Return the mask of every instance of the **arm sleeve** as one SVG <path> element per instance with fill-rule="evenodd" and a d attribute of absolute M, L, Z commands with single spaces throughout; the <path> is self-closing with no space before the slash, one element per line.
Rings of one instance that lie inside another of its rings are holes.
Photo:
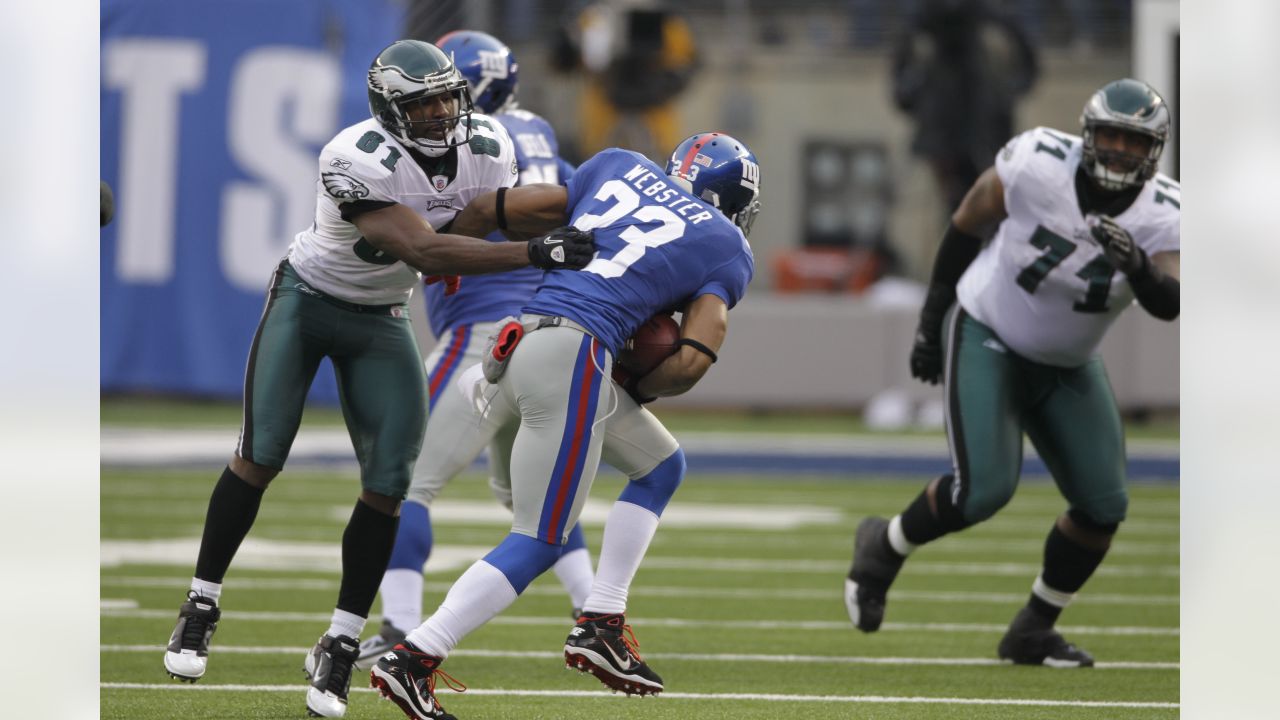
<path fill-rule="evenodd" d="M 744 240 L 743 251 L 714 269 L 709 278 L 691 297 L 696 297 L 707 294 L 717 295 L 730 310 L 741 300 L 754 274 L 754 259 L 750 249 Z"/>

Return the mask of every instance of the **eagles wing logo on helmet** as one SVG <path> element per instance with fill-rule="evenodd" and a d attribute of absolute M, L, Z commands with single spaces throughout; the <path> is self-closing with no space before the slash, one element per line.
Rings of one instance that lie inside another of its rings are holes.
<path fill-rule="evenodd" d="M 321 176 L 326 192 L 334 198 L 341 199 L 359 200 L 369 196 L 370 192 L 368 187 L 355 178 L 343 173 L 325 172 Z"/>

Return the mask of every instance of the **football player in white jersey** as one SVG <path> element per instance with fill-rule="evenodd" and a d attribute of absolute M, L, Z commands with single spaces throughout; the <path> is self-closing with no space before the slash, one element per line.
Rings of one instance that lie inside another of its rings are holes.
<path fill-rule="evenodd" d="M 1171 124 L 1163 99 L 1145 83 L 1125 78 L 1106 85 L 1091 96 L 1082 114 L 1083 138 L 1040 127 L 1011 139 L 972 187 L 955 213 L 939 249 L 910 359 L 912 375 L 931 384 L 943 380 L 953 472 L 934 480 L 902 513 L 889 520 L 871 517 L 859 524 L 844 598 L 852 622 L 865 632 L 877 631 L 884 617 L 887 591 L 908 554 L 919 546 L 988 519 L 1011 499 L 1019 479 L 1024 433 L 1029 437 L 1070 507 L 1055 522 L 1046 540 L 1042 571 L 1034 581 L 1028 603 L 1016 615 L 996 650 L 1000 658 L 1016 663 L 1065 667 L 1092 666 L 1093 656 L 1065 640 L 1054 628 L 1057 618 L 1101 563 L 1127 510 L 1123 427 L 1097 347 L 1113 320 L 1136 300 L 1149 314 L 1169 322 L 1179 315 L 1180 186 L 1156 169 Z M 980 235 L 995 225 L 995 236 L 984 245 Z"/>
<path fill-rule="evenodd" d="M 263 314 L 247 361 L 243 424 L 237 449 L 212 492 L 194 577 L 164 657 L 165 668 L 174 678 L 194 682 L 205 674 L 209 640 L 219 621 L 222 579 L 257 513 L 264 490 L 284 465 L 301 420 L 305 398 L 323 356 L 332 359 L 346 421 L 360 466 L 362 491 L 342 538 L 342 581 L 330 626 L 303 663 L 311 682 L 305 706 L 314 717 L 344 716 L 352 666 L 365 622 L 393 547 L 399 513 L 423 439 L 427 396 L 419 351 L 410 323 L 407 302 L 423 274 L 473 274 L 535 266 L 546 269 L 583 267 L 594 253 L 589 234 L 566 228 L 524 243 L 495 243 L 433 231 L 447 228 L 455 214 L 477 195 L 514 184 L 516 171 L 513 144 L 500 125 L 474 113 L 465 81 L 447 56 L 432 44 L 404 39 L 383 50 L 369 67 L 368 88 L 372 118 L 341 131 L 320 153 L 315 223 L 297 236 L 272 277 Z"/>

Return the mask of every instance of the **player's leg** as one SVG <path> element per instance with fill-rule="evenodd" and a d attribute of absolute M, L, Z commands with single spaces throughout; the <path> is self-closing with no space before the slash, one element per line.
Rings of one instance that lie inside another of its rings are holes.
<path fill-rule="evenodd" d="M 362 493 L 355 505 L 342 538 L 342 573 L 337 601 L 329 627 L 303 663 L 310 680 L 307 696 L 307 710 L 322 717 L 340 717 L 345 714 L 351 671 L 358 654 L 359 640 L 391 554 L 397 530 L 399 504 L 408 488 L 421 445 L 426 420 L 425 385 L 420 356 L 407 313 L 395 315 L 366 312 L 352 315 L 340 329 L 332 355 L 343 414 L 360 464 Z"/>
<path fill-rule="evenodd" d="M 1071 508 L 1056 520 L 1046 539 L 1042 571 L 1034 581 L 1028 604 L 1020 610 L 998 648 L 1000 657 L 1024 664 L 1043 664 L 1058 667 L 1092 666 L 1091 655 L 1067 642 L 1052 628 L 1063 611 L 1103 561 L 1114 534 L 1126 515 L 1128 500 L 1125 484 L 1123 428 L 1101 360 L 1097 358 L 1074 370 L 1046 369 L 1051 376 L 1044 384 L 1053 388 L 1046 399 L 1029 414 L 1026 430 Z"/>
<path fill-rule="evenodd" d="M 579 522 L 572 528 L 557 560 L 552 569 L 569 596 L 572 616 L 577 617 L 590 590 L 594 574 L 590 554 L 581 525 Z M 489 446 L 490 488 L 497 500 L 510 510 L 513 506 L 510 471 L 511 450 L 518 428 L 518 423 L 512 423 L 498 430 Z"/>
<path fill-rule="evenodd" d="M 319 301 L 292 290 L 291 271 L 282 267 L 273 275 L 264 311 L 252 343 L 246 368 L 243 423 L 236 453 L 217 481 L 209 501 L 201 543 L 192 584 L 165 653 L 165 668 L 173 678 L 193 682 L 203 676 L 207 665 L 208 644 L 220 618 L 220 597 L 223 579 L 238 548 L 255 521 L 264 490 L 285 463 L 301 419 L 306 394 L 324 353 L 303 329 L 325 322 L 325 308 L 316 306 Z"/>
<path fill-rule="evenodd" d="M 946 397 L 946 423 L 954 470 L 930 482 L 902 512 L 889 520 L 871 516 L 860 523 L 856 532 L 853 564 L 845 582 L 845 602 L 851 621 L 866 633 L 877 630 L 883 620 L 888 591 L 905 559 L 915 548 L 989 518 L 1009 501 L 1016 487 L 1022 458 L 1020 408 L 1025 401 L 1021 378 L 1026 362 L 1008 350 L 993 333 L 958 308 L 948 316 L 943 390 Z"/>
<path fill-rule="evenodd" d="M 594 339 L 569 328 L 545 328 L 525 335 L 514 353 L 489 407 L 498 420 L 518 414 L 521 423 L 513 444 L 511 466 L 514 521 L 511 534 L 482 559 L 474 563 L 454 584 L 435 613 L 408 635 L 403 647 L 377 661 L 371 673 L 373 685 L 403 708 L 439 707 L 422 683 L 465 636 L 507 608 L 534 578 L 554 564 L 570 527 L 576 523 L 598 465 L 603 435 L 597 426 L 607 412 L 609 357 Z"/>
<path fill-rule="evenodd" d="M 495 429 L 476 411 L 455 384 L 464 369 L 479 363 L 492 323 L 459 326 L 441 336 L 440 341 L 425 362 L 429 412 L 422 448 L 401 514 L 393 552 L 380 586 L 384 622 L 378 632 L 362 643 L 357 666 L 367 670 L 377 658 L 403 640 L 406 633 L 422 621 L 423 569 L 430 555 L 434 538 L 430 517 L 430 504 L 448 481 L 471 465 Z"/>
<path fill-rule="evenodd" d="M 686 472 L 684 454 L 673 437 L 653 414 L 636 404 L 627 394 L 613 388 L 618 407 L 607 422 L 604 449 L 604 460 L 627 475 L 630 480 L 611 509 L 606 522 L 595 580 L 580 617 L 565 643 L 566 663 L 581 670 L 591 672 L 609 686 L 630 693 L 649 694 L 663 691 L 663 680 L 640 657 L 625 617 L 630 586 L 656 532 L 660 517 Z"/>

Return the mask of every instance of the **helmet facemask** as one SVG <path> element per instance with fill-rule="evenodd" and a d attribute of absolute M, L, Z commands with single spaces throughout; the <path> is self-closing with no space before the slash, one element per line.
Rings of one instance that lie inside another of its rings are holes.
<path fill-rule="evenodd" d="M 1086 171 L 1098 186 L 1109 191 L 1118 191 L 1139 186 L 1154 177 L 1164 145 L 1164 137 L 1129 126 L 1109 123 L 1086 122 L 1083 133 L 1082 163 Z M 1135 155 L 1115 150 L 1099 150 L 1096 141 L 1096 131 L 1098 127 L 1110 127 L 1120 131 L 1143 135 L 1151 140 L 1151 145 L 1145 156 Z M 1112 169 L 1113 165 L 1124 169 Z"/>

